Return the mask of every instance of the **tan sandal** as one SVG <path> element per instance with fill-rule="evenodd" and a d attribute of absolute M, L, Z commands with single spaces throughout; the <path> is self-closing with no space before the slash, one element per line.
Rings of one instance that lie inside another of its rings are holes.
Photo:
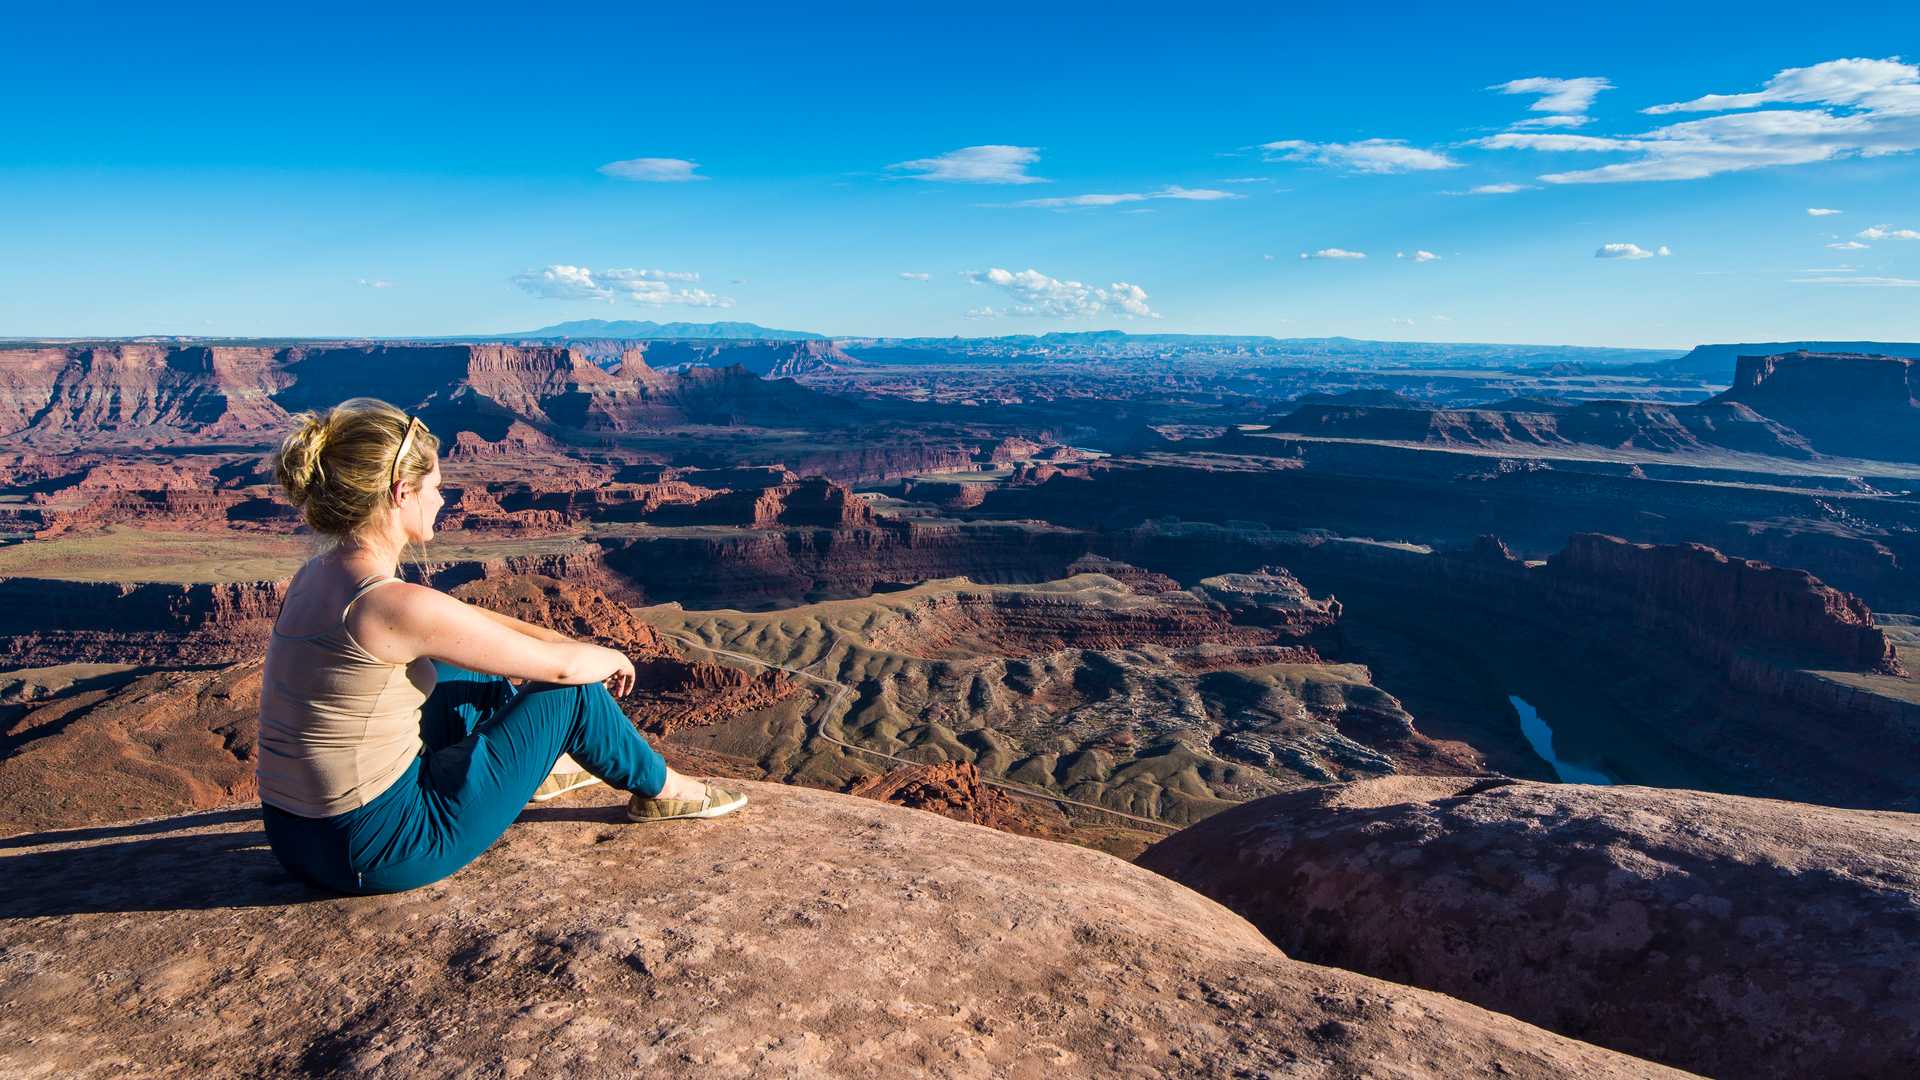
<path fill-rule="evenodd" d="M 629 819 L 636 822 L 648 822 L 669 820 L 714 818 L 731 813 L 745 805 L 748 800 L 746 794 L 729 791 L 707 783 L 704 798 L 696 800 L 649 798 L 634 794 L 631 798 L 626 811 Z"/>
<path fill-rule="evenodd" d="M 536 803 L 550 800 L 566 793 L 603 782 L 600 778 L 585 770 L 568 755 L 562 754 L 557 760 L 552 770 L 532 796 L 531 801 Z"/>

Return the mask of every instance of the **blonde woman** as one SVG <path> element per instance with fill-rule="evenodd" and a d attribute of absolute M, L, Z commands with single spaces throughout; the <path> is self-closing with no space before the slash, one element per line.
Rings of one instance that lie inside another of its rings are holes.
<path fill-rule="evenodd" d="M 600 780 L 633 793 L 626 813 L 636 821 L 718 817 L 741 807 L 746 798 L 675 773 L 637 731 L 613 699 L 632 690 L 636 670 L 625 655 L 489 611 L 395 576 L 403 549 L 430 540 L 441 506 L 438 440 L 421 421 L 378 399 L 354 398 L 321 414 L 303 414 L 274 457 L 276 477 L 310 526 L 332 544 L 296 572 L 279 613 L 264 663 L 257 773 L 268 840 L 276 856 L 293 874 L 343 892 L 391 892 L 416 887 L 450 875 L 494 843 L 538 791 L 556 792 Z M 554 772 L 564 754 L 585 773 Z"/>

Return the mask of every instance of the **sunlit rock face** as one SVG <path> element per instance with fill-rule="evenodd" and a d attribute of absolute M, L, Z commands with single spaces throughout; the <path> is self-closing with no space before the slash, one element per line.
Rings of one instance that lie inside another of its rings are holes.
<path fill-rule="evenodd" d="M 1545 784 L 1484 778 L 1398 777 L 1323 787 L 1256 801 L 1206 820 L 1154 846 L 1138 860 L 1245 915 L 1291 955 L 1445 992 L 1587 1041 L 1714 1076 L 1905 1076 L 1920 1025 L 1920 815 L 1848 810 L 1680 790 Z"/>

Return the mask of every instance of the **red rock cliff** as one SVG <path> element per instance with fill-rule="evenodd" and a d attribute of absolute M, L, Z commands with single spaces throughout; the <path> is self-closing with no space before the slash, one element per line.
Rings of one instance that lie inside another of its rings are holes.
<path fill-rule="evenodd" d="M 1542 581 L 1557 599 L 1593 609 L 1627 612 L 1637 626 L 1652 630 L 1679 631 L 1694 644 L 1718 655 L 1745 648 L 1810 666 L 1904 675 L 1893 647 L 1862 600 L 1831 587 L 1805 571 L 1775 567 L 1753 560 L 1730 558 L 1702 544 L 1646 545 L 1598 533 L 1572 536 L 1566 549 L 1547 560 Z"/>

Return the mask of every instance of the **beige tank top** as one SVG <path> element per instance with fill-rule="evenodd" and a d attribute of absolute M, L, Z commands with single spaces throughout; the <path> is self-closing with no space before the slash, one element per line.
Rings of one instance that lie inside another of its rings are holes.
<path fill-rule="evenodd" d="M 257 769 L 261 801 L 288 812 L 309 818 L 331 817 L 367 804 L 389 788 L 422 752 L 421 708 L 437 681 L 432 659 L 423 656 L 408 664 L 388 664 L 365 651 L 346 628 L 346 613 L 365 592 L 398 578 L 381 576 L 363 581 L 344 606 L 337 627 L 315 635 L 285 635 L 275 627 L 263 667 Z"/>

